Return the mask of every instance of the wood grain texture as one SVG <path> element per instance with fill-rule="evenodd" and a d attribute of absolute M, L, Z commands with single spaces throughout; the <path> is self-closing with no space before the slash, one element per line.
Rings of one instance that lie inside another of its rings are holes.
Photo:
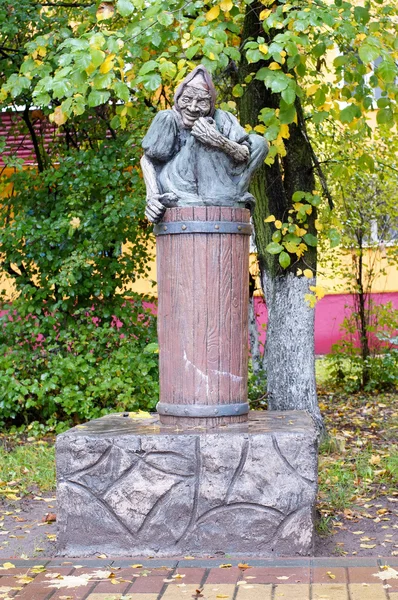
<path fill-rule="evenodd" d="M 161 235 L 157 237 L 158 292 L 158 328 L 160 352 L 160 399 L 162 403 L 175 404 L 203 404 L 214 405 L 247 402 L 248 338 L 248 289 L 249 236 L 238 234 L 199 234 Z M 167 210 L 162 223 L 177 221 L 227 221 L 250 222 L 250 215 L 248 210 L 225 207 L 182 207 Z M 186 427 L 210 427 L 222 424 L 243 422 L 247 420 L 247 414 L 236 417 L 186 418 L 162 415 L 160 419 L 163 424 Z"/>

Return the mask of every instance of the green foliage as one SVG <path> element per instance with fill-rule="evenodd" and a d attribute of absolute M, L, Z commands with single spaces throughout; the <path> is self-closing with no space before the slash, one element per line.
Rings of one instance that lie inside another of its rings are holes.
<path fill-rule="evenodd" d="M 109 412 L 144 409 L 153 410 L 158 398 L 158 362 L 156 350 L 156 330 L 154 317 L 142 307 L 138 299 L 135 305 L 120 298 L 118 302 L 114 300 L 111 313 L 106 305 L 99 304 L 95 307 L 78 309 L 68 317 L 60 312 L 49 314 L 31 315 L 21 319 L 15 311 L 1 318 L 0 343 L 0 425 L 17 425 L 38 421 L 61 430 L 73 424 L 99 417 Z"/>
<path fill-rule="evenodd" d="M 390 302 L 383 305 L 371 304 L 369 311 L 372 315 L 368 331 L 372 335 L 371 342 L 371 353 L 364 358 L 361 353 L 358 339 L 357 320 L 358 316 L 354 311 L 344 320 L 341 328 L 345 337 L 332 346 L 332 352 L 327 358 L 328 369 L 332 384 L 350 393 L 357 392 L 362 389 L 368 392 L 387 390 L 396 390 L 398 386 L 398 353 L 396 332 L 398 328 L 398 310 L 394 310 Z"/>

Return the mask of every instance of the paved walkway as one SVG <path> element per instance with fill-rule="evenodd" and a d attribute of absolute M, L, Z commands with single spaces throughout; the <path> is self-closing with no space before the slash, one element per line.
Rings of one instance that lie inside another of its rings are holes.
<path fill-rule="evenodd" d="M 0 564 L 0 600 L 15 598 L 22 600 L 182 600 L 186 599 L 221 600 L 398 600 L 398 557 L 384 558 L 298 558 L 269 560 L 193 559 L 144 559 L 140 562 L 135 559 L 96 559 L 10 560 Z"/>

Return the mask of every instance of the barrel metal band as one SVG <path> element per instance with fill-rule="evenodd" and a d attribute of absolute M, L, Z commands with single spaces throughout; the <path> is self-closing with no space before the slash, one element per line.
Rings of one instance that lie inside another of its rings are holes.
<path fill-rule="evenodd" d="M 249 404 L 247 403 L 226 404 L 220 405 L 205 405 L 197 404 L 193 405 L 177 404 L 171 404 L 159 402 L 156 408 L 157 412 L 161 415 L 181 417 L 200 417 L 198 418 L 213 417 L 236 416 L 247 414 L 249 411 Z"/>
<path fill-rule="evenodd" d="M 180 221 L 176 222 L 159 223 L 154 226 L 154 231 L 155 235 L 170 235 L 192 233 L 203 233 L 236 234 L 251 235 L 252 231 L 252 228 L 250 223 L 223 221 Z"/>

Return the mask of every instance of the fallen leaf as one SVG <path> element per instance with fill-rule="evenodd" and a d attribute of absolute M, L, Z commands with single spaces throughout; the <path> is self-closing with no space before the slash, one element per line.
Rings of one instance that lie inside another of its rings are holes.
<path fill-rule="evenodd" d="M 279 580 L 288 580 L 290 576 L 279 576 L 281 577 L 275 577 Z"/>
<path fill-rule="evenodd" d="M 144 566 L 141 564 L 135 564 L 130 566 L 132 567 L 130 568 L 137 568 L 135 569 L 141 568 Z"/>
<path fill-rule="evenodd" d="M 327 574 L 330 579 L 335 579 L 336 577 L 337 576 L 332 573 L 333 572 L 328 571 Z"/>
<path fill-rule="evenodd" d="M 373 574 L 374 577 L 377 577 L 383 581 L 391 579 L 398 579 L 398 571 L 397 571 L 391 567 L 387 567 L 387 568 L 377 573 Z"/>
<path fill-rule="evenodd" d="M 45 523 L 51 523 L 56 521 L 56 514 L 54 513 L 48 513 L 43 517 L 42 522 Z"/>
<path fill-rule="evenodd" d="M 90 579 L 90 575 L 84 574 L 80 576 L 66 576 L 58 578 L 54 578 L 49 581 L 49 587 L 53 587 L 58 589 L 65 588 L 71 588 L 85 586 L 89 583 Z"/>
<path fill-rule="evenodd" d="M 4 570 L 9 569 L 15 568 L 15 565 L 9 562 L 5 562 L 7 563 L 3 563 L 2 567 L 0 567 L 0 569 Z"/>
<path fill-rule="evenodd" d="M 221 564 L 220 563 L 219 568 L 231 568 L 232 566 L 232 564 Z"/>
<path fill-rule="evenodd" d="M 371 549 L 376 547 L 376 544 L 360 544 L 360 547 L 363 548 L 367 549 Z"/>

